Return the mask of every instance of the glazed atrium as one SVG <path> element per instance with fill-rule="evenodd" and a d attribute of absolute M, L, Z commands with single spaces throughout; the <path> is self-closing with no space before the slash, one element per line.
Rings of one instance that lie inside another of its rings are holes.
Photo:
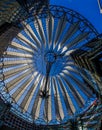
<path fill-rule="evenodd" d="M 0 0 L 0 130 L 72 130 L 102 130 L 102 24 L 102 0 L 88 0 L 84 1 L 80 0 L 33 0 Z"/>

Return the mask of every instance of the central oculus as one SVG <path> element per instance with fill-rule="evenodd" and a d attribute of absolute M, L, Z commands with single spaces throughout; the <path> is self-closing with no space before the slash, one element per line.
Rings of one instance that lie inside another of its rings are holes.
<path fill-rule="evenodd" d="M 48 62 L 52 63 L 55 62 L 56 58 L 56 56 L 53 52 L 49 52 L 45 54 L 45 61 Z"/>

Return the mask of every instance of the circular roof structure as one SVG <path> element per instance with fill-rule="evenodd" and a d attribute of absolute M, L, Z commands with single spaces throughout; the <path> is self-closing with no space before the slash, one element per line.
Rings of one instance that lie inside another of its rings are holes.
<path fill-rule="evenodd" d="M 74 11 L 66 8 L 55 6 L 50 6 L 49 11 L 45 9 L 45 11 L 37 16 L 30 16 L 22 22 L 23 29 L 10 43 L 8 47 L 6 52 L 3 53 L 2 63 L 0 64 L 1 68 L 2 77 L 2 86 L 1 93 L 6 100 L 12 104 L 12 111 L 18 113 L 28 120 L 37 124 L 60 124 L 65 122 L 69 119 L 73 119 L 77 115 L 83 112 L 91 103 L 95 98 L 95 96 L 92 91 L 84 81 L 84 79 L 81 74 L 82 73 L 81 69 L 76 65 L 70 55 L 73 51 L 80 47 L 93 38 L 97 35 L 97 31 L 93 27 L 86 19 Z"/>

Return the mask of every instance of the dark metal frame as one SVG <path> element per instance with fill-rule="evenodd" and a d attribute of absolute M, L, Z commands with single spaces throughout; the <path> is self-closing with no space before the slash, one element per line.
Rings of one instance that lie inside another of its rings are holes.
<path fill-rule="evenodd" d="M 16 0 L 20 5 L 23 9 L 29 13 L 30 8 L 33 6 L 35 7 L 35 10 L 39 10 L 41 8 L 43 8 L 41 7 L 45 4 L 48 5 L 49 1 L 50 0 L 43 0 L 45 1 L 41 0 Z"/>
<path fill-rule="evenodd" d="M 77 12 L 71 9 L 66 8 L 62 6 L 50 5 L 49 8 L 44 8 L 44 10 L 42 10 L 42 12 L 37 15 L 38 18 L 42 18 L 50 16 L 49 15 L 50 12 L 53 16 L 54 17 L 60 18 L 65 15 L 66 15 L 66 21 L 67 19 L 69 23 L 73 23 L 79 20 L 80 24 L 80 28 L 79 28 L 81 32 L 84 32 L 87 28 L 89 31 L 89 33 L 96 33 L 94 34 L 98 35 L 98 32 L 97 31 L 91 23 L 84 17 Z M 36 15 L 33 14 L 34 8 L 32 8 L 32 9 L 29 13 L 29 15 L 24 18 L 26 19 L 21 19 L 21 21 L 28 19 L 27 22 L 29 22 L 35 19 L 33 18 L 36 18 Z"/>

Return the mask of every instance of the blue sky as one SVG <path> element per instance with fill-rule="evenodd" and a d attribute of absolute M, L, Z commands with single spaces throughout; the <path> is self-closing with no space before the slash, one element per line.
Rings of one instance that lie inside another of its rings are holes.
<path fill-rule="evenodd" d="M 50 4 L 55 5 L 59 5 L 64 6 L 68 8 L 72 9 L 76 11 L 82 15 L 92 23 L 95 28 L 96 28 L 99 33 L 102 33 L 102 14 L 101 14 L 99 9 L 97 0 L 50 0 Z"/>

